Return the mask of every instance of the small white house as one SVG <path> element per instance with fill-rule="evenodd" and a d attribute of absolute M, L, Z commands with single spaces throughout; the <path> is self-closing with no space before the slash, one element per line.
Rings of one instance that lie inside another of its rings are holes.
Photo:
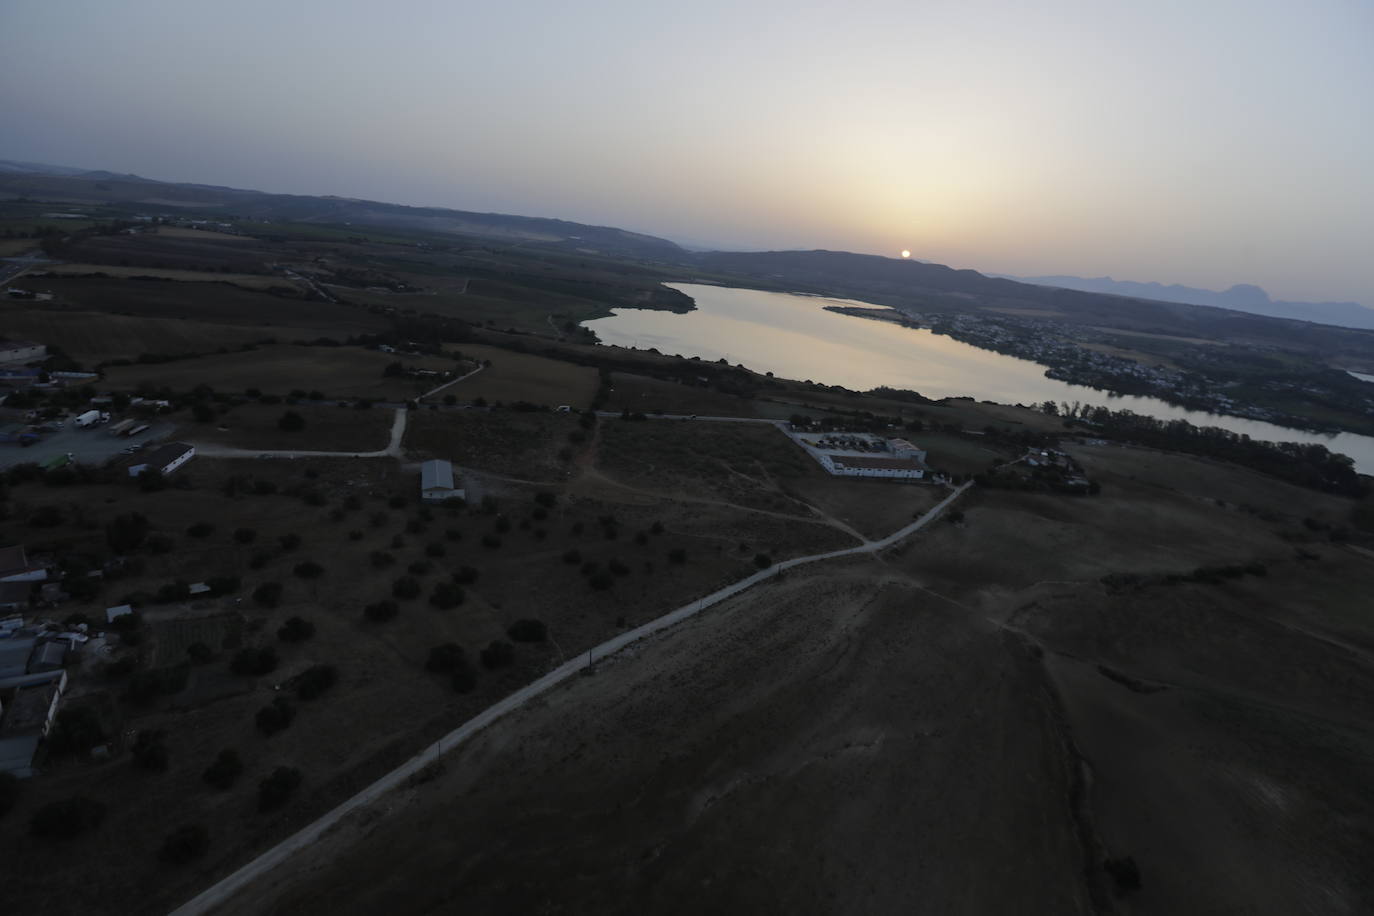
<path fill-rule="evenodd" d="M 465 490 L 456 486 L 452 463 L 446 460 L 434 459 L 423 463 L 421 469 L 421 499 L 426 502 L 441 502 L 453 498 L 465 498 Z"/>
<path fill-rule="evenodd" d="M 173 442 L 162 445 L 145 455 L 136 463 L 130 465 L 128 469 L 129 476 L 136 477 L 145 470 L 152 469 L 168 475 L 195 456 L 195 448 L 189 444 Z"/>

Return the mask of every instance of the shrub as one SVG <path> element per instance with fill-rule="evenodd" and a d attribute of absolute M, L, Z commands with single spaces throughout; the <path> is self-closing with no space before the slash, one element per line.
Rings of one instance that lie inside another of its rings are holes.
<path fill-rule="evenodd" d="M 205 826 L 199 823 L 182 825 L 166 836 L 160 851 L 159 856 L 162 860 L 171 864 L 182 865 L 202 857 L 208 849 L 209 835 Z"/>
<path fill-rule="evenodd" d="M 489 549 L 497 549 L 502 546 L 502 542 L 501 538 L 493 534 L 485 534 L 481 542 L 483 546 Z"/>
<path fill-rule="evenodd" d="M 395 598 L 406 600 L 411 600 L 419 596 L 421 591 L 421 587 L 419 581 L 412 577 L 404 576 L 393 581 L 392 593 Z"/>
<path fill-rule="evenodd" d="M 278 541 L 283 551 L 289 552 L 298 548 L 302 544 L 302 539 L 300 535 L 295 533 L 289 533 L 279 537 Z"/>
<path fill-rule="evenodd" d="M 535 619 L 519 619 L 507 629 L 508 636 L 515 642 L 544 642 L 547 637 L 547 627 L 542 621 Z"/>
<path fill-rule="evenodd" d="M 396 617 L 399 611 L 399 605 L 393 600 L 383 600 L 365 605 L 364 614 L 369 620 L 380 622 L 390 620 Z"/>
<path fill-rule="evenodd" d="M 45 839 L 57 839 L 66 840 L 99 826 L 105 815 L 105 804 L 85 796 L 78 795 L 46 804 L 36 812 L 30 822 L 30 832 L 33 836 Z"/>
<path fill-rule="evenodd" d="M 489 669 L 496 669 L 511 666 L 514 662 L 514 648 L 512 644 L 501 640 L 494 640 L 479 654 L 483 666 Z"/>
<path fill-rule="evenodd" d="M 445 530 L 445 538 L 449 541 L 456 542 L 461 540 L 462 534 L 460 530 L 456 528 L 449 528 Z"/>
<path fill-rule="evenodd" d="M 295 710 L 293 705 L 283 697 L 275 697 L 271 704 L 263 707 L 256 713 L 255 720 L 257 727 L 266 735 L 270 736 L 287 728 L 295 718 Z"/>
<path fill-rule="evenodd" d="M 285 804 L 303 781 L 302 773 L 294 768 L 282 766 L 276 768 L 270 776 L 259 783 L 259 810 L 264 812 L 278 808 Z"/>
<path fill-rule="evenodd" d="M 136 672 L 129 681 L 125 693 L 125 698 L 136 704 L 144 704 L 150 702 L 158 695 L 169 695 L 177 693 L 185 688 L 189 673 L 188 665 L 175 666 Z"/>
<path fill-rule="evenodd" d="M 619 576 L 623 576 L 628 575 L 631 571 L 629 567 L 617 558 L 612 558 L 607 565 L 608 571 L 614 575 Z"/>
<path fill-rule="evenodd" d="M 4 817 L 13 807 L 19 795 L 19 779 L 13 774 L 9 772 L 0 772 L 0 818 Z"/>
<path fill-rule="evenodd" d="M 195 665 L 203 665 L 208 663 L 214 659 L 215 653 L 208 645 L 202 642 L 196 642 L 187 646 L 186 652 L 191 663 Z"/>
<path fill-rule="evenodd" d="M 164 742 L 165 734 L 162 730 L 140 730 L 131 748 L 134 764 L 140 768 L 161 772 L 167 769 L 169 755 Z"/>
<path fill-rule="evenodd" d="M 390 553 L 382 551 L 375 551 L 370 554 L 369 559 L 373 568 L 381 569 L 394 564 L 396 560 L 395 556 Z"/>
<path fill-rule="evenodd" d="M 333 665 L 319 664 L 307 669 L 294 680 L 294 684 L 298 697 L 303 700 L 313 700 L 334 686 L 338 679 L 337 670 Z"/>
<path fill-rule="evenodd" d="M 476 673 L 470 662 L 465 659 L 453 670 L 451 677 L 451 682 L 455 691 L 459 693 L 470 693 L 476 686 Z"/>
<path fill-rule="evenodd" d="M 1121 859 L 1108 858 L 1104 863 L 1104 868 L 1112 878 L 1119 894 L 1126 894 L 1139 889 L 1141 885 L 1140 873 L 1137 865 L 1133 858 L 1129 856 Z"/>
<path fill-rule="evenodd" d="M 452 575 L 453 580 L 458 583 L 464 585 L 470 585 L 476 582 L 479 576 L 479 572 L 476 568 L 464 565 Z"/>
<path fill-rule="evenodd" d="M 433 558 L 439 558 L 444 556 L 446 551 L 444 544 L 440 542 L 432 542 L 426 546 L 425 551 L 426 555 Z"/>
<path fill-rule="evenodd" d="M 293 569 L 294 574 L 301 578 L 313 580 L 322 576 L 325 570 L 321 565 L 311 560 L 307 560 L 297 564 Z"/>
<path fill-rule="evenodd" d="M 83 753 L 106 740 L 99 716 L 92 707 L 83 706 L 60 709 L 56 717 L 56 722 L 49 739 L 49 747 L 52 754 L 75 753 Z"/>
<path fill-rule="evenodd" d="M 765 569 L 772 565 L 772 561 L 770 555 L 763 553 L 759 553 L 755 555 L 753 563 L 758 569 Z"/>
<path fill-rule="evenodd" d="M 199 538 L 207 537 L 215 531 L 215 526 L 210 523 L 202 521 L 194 524 L 187 528 L 187 534 L 192 537 Z"/>
<path fill-rule="evenodd" d="M 266 582 L 257 587 L 252 594 L 253 601 L 260 607 L 269 608 L 276 608 L 280 602 L 284 587 L 278 582 Z"/>
<path fill-rule="evenodd" d="M 291 432 L 297 432 L 304 429 L 306 424 L 304 418 L 294 411 L 286 411 L 279 419 L 277 425 L 280 430 Z"/>
<path fill-rule="evenodd" d="M 220 596 L 237 592 L 241 586 L 241 579 L 237 576 L 215 576 L 207 579 L 205 583 L 210 590 L 211 595 Z"/>
<path fill-rule="evenodd" d="M 279 639 L 286 642 L 301 642 L 312 637 L 315 632 L 315 625 L 307 619 L 297 616 L 293 616 L 285 621 L 282 627 L 278 629 L 277 634 Z"/>
<path fill-rule="evenodd" d="M 203 781 L 217 789 L 226 790 L 236 782 L 244 769 L 242 761 L 237 752 L 231 749 L 225 749 L 220 751 L 215 760 L 202 774 Z"/>
<path fill-rule="evenodd" d="M 614 583 L 614 578 L 612 574 L 606 571 L 598 571 L 591 574 L 588 579 L 588 584 L 595 590 L 607 590 L 611 588 Z"/>
<path fill-rule="evenodd" d="M 575 549 L 568 549 L 562 556 L 563 562 L 569 564 L 577 564 L 581 562 L 581 555 L 579 551 Z"/>
<path fill-rule="evenodd" d="M 436 584 L 429 598 L 429 602 L 438 609 L 447 610 L 460 606 L 465 600 L 464 590 L 455 582 L 441 582 Z"/>
<path fill-rule="evenodd" d="M 421 576 L 429 574 L 433 569 L 433 564 L 425 560 L 418 560 L 409 564 L 407 569 L 412 575 Z"/>
<path fill-rule="evenodd" d="M 231 671 L 236 674 L 246 676 L 256 676 L 270 673 L 277 667 L 278 661 L 277 655 L 274 649 L 269 647 L 246 647 L 238 651 L 231 662 Z"/>
<path fill-rule="evenodd" d="M 682 564 L 686 562 L 687 555 L 685 549 L 681 548 L 675 548 L 669 551 L 668 556 L 669 561 L 676 564 Z"/>
<path fill-rule="evenodd" d="M 449 673 L 455 670 L 466 658 L 463 649 L 457 643 L 445 643 L 434 647 L 430 650 L 425 666 L 428 671 L 439 673 Z"/>

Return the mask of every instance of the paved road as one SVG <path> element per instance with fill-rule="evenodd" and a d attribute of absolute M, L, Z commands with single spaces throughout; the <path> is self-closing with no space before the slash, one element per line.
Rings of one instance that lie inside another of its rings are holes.
<path fill-rule="evenodd" d="M 407 779 L 507 713 L 517 709 L 586 668 L 592 659 L 607 657 L 640 640 L 661 631 L 782 572 L 806 564 L 883 550 L 927 526 L 973 484 L 966 483 L 916 520 L 884 538 L 855 547 L 783 561 L 603 643 L 556 668 L 534 682 L 500 700 L 376 782 L 173 911 L 172 916 L 194 916 L 206 913 L 228 902 L 242 888 L 290 858 L 297 851 L 313 843 L 348 815 L 362 808 L 404 783 Z"/>
<path fill-rule="evenodd" d="M 363 452 L 349 451 L 297 450 L 275 450 L 247 449 L 211 443 L 202 443 L 189 439 L 185 441 L 195 446 L 197 454 L 207 457 L 246 458 L 348 457 L 367 458 L 389 457 L 402 459 L 402 443 L 407 424 L 408 410 L 403 407 L 396 407 L 388 446 L 381 450 Z"/>

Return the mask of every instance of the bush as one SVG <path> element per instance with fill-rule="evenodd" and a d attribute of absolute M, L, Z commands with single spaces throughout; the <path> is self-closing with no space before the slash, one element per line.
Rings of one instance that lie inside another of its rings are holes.
<path fill-rule="evenodd" d="M 7 772 L 0 772 L 0 818 L 4 817 L 13 807 L 19 795 L 19 780 L 14 774 Z"/>
<path fill-rule="evenodd" d="M 187 646 L 186 652 L 191 663 L 195 665 L 203 665 L 208 663 L 214 659 L 215 655 L 214 651 L 206 644 L 202 642 L 196 642 Z"/>
<path fill-rule="evenodd" d="M 614 583 L 614 578 L 612 574 L 606 571 L 598 571 L 591 574 L 588 579 L 588 584 L 595 590 L 607 590 L 611 588 Z"/>
<path fill-rule="evenodd" d="M 374 551 L 369 555 L 369 560 L 373 568 L 381 569 L 392 565 L 397 561 L 393 554 L 382 551 Z"/>
<path fill-rule="evenodd" d="M 289 533 L 279 537 L 278 541 L 283 551 L 289 552 L 298 548 L 302 544 L 302 539 L 300 535 L 295 533 Z"/>
<path fill-rule="evenodd" d="M 432 542 L 426 546 L 425 551 L 426 555 L 432 558 L 439 558 L 444 556 L 446 551 L 445 545 L 440 542 Z"/>
<path fill-rule="evenodd" d="M 242 761 L 237 752 L 231 749 L 225 749 L 220 751 L 215 760 L 202 774 L 203 781 L 215 788 L 225 790 L 232 787 L 242 773 L 244 767 Z"/>
<path fill-rule="evenodd" d="M 675 548 L 669 551 L 668 556 L 669 561 L 676 564 L 682 564 L 686 562 L 687 556 L 685 549 L 681 548 Z"/>
<path fill-rule="evenodd" d="M 513 644 L 500 640 L 494 640 L 480 654 L 480 658 L 484 667 L 492 670 L 513 665 L 515 656 Z"/>
<path fill-rule="evenodd" d="M 205 826 L 201 824 L 186 824 L 175 829 L 166 837 L 160 851 L 159 856 L 165 862 L 178 865 L 186 864 L 203 856 L 208 849 L 209 835 Z"/>
<path fill-rule="evenodd" d="M 104 821 L 105 804 L 85 796 L 78 795 L 44 805 L 35 813 L 30 822 L 30 834 L 38 838 L 67 840 L 98 826 Z"/>
<path fill-rule="evenodd" d="M 404 600 L 411 600 L 419 596 L 421 592 L 421 587 L 419 581 L 412 577 L 404 576 L 397 579 L 393 582 L 392 592 L 393 597 Z"/>
<path fill-rule="evenodd" d="M 476 672 L 465 658 L 451 674 L 451 682 L 456 692 L 465 694 L 471 692 L 476 686 Z"/>
<path fill-rule="evenodd" d="M 216 576 L 206 579 L 206 584 L 213 596 L 220 596 L 230 594 L 238 591 L 242 585 L 239 576 Z"/>
<path fill-rule="evenodd" d="M 312 637 L 315 632 L 315 625 L 308 620 L 297 616 L 293 616 L 285 621 L 282 627 L 278 629 L 277 633 L 279 640 L 287 642 L 302 642 Z"/>
<path fill-rule="evenodd" d="M 409 564 L 407 568 L 408 572 L 416 576 L 421 576 L 429 574 L 433 569 L 433 563 L 423 560 L 418 560 Z"/>
<path fill-rule="evenodd" d="M 291 432 L 298 432 L 305 428 L 305 421 L 303 417 L 294 411 L 286 411 L 279 419 L 277 425 L 280 430 Z"/>
<path fill-rule="evenodd" d="M 97 745 L 104 743 L 106 739 L 99 716 L 93 708 L 88 706 L 79 706 L 60 709 L 56 717 L 55 725 L 48 740 L 50 752 L 55 755 L 67 753 L 84 753 Z"/>
<path fill-rule="evenodd" d="M 1140 873 L 1137 865 L 1133 858 L 1129 856 L 1121 859 L 1108 858 L 1104 863 L 1104 868 L 1114 881 L 1118 894 L 1126 894 L 1139 889 L 1141 885 Z"/>
<path fill-rule="evenodd" d="M 429 601 L 432 605 L 441 610 L 447 610 L 460 606 L 465 600 L 464 590 L 455 582 L 441 582 L 436 584 L 430 596 Z"/>
<path fill-rule="evenodd" d="M 387 621 L 396 617 L 399 612 L 399 605 L 393 600 L 382 600 L 365 606 L 364 613 L 367 619 L 377 622 Z"/>
<path fill-rule="evenodd" d="M 485 534 L 481 541 L 483 546 L 489 549 L 499 549 L 502 545 L 502 539 L 494 534 Z"/>
<path fill-rule="evenodd" d="M 276 768 L 270 776 L 259 783 L 259 810 L 264 812 L 278 808 L 285 804 L 304 780 L 300 771 L 294 768 L 282 766 Z"/>
<path fill-rule="evenodd" d="M 544 642 L 547 637 L 547 627 L 542 621 L 535 619 L 521 619 L 512 624 L 507 631 L 509 637 L 515 642 Z"/>
<path fill-rule="evenodd" d="M 287 728 L 295 718 L 295 710 L 293 705 L 283 697 L 275 697 L 271 704 L 261 708 L 256 714 L 255 721 L 258 728 L 266 735 L 270 736 Z"/>
<path fill-rule="evenodd" d="M 269 647 L 246 647 L 238 651 L 231 662 L 231 670 L 234 674 L 246 676 L 256 676 L 270 673 L 277 667 L 278 661 L 277 655 L 274 649 Z"/>
<path fill-rule="evenodd" d="M 298 697 L 303 700 L 313 700 L 331 688 L 338 681 L 337 669 L 332 665 L 322 664 L 312 666 L 294 679 L 294 684 Z"/>
<path fill-rule="evenodd" d="M 568 549 L 562 556 L 563 562 L 569 564 L 577 564 L 581 562 L 581 555 L 579 551 L 575 549 Z"/>
<path fill-rule="evenodd" d="M 165 733 L 160 730 L 140 730 L 131 748 L 132 756 L 135 764 L 139 768 L 161 772 L 166 771 L 169 757 L 164 741 Z"/>
<path fill-rule="evenodd" d="M 446 643 L 434 647 L 430 650 L 425 666 L 428 671 L 439 673 L 451 673 L 465 661 L 466 657 L 462 648 L 457 643 Z"/>
<path fill-rule="evenodd" d="M 759 553 L 755 555 L 753 563 L 758 569 L 765 569 L 772 565 L 773 565 L 770 555 L 763 553 Z"/>
<path fill-rule="evenodd" d="M 462 566 L 457 572 L 453 573 L 453 580 L 458 583 L 464 585 L 471 585 L 477 581 L 479 574 L 476 568 L 469 566 Z"/>
<path fill-rule="evenodd" d="M 185 688 L 189 673 L 189 666 L 184 664 L 175 666 L 136 672 L 129 681 L 125 693 L 125 698 L 136 704 L 146 704 L 159 695 L 171 695 L 179 692 Z"/>
<path fill-rule="evenodd" d="M 258 606 L 266 608 L 276 608 L 280 602 L 284 587 L 278 582 L 266 582 L 257 587 L 252 594 L 252 599 Z"/>
<path fill-rule="evenodd" d="M 191 537 L 200 538 L 208 537 L 215 530 L 215 526 L 210 523 L 202 521 L 189 526 L 186 533 Z"/>
<path fill-rule="evenodd" d="M 296 565 L 293 570 L 294 574 L 298 577 L 311 580 L 316 579 L 322 576 L 325 570 L 321 565 L 313 561 L 307 560 Z"/>

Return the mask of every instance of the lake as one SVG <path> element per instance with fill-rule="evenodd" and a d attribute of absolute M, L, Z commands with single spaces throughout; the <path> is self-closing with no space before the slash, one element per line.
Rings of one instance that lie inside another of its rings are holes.
<path fill-rule="evenodd" d="M 1197 425 L 1220 427 L 1261 440 L 1318 443 L 1353 458 L 1360 473 L 1374 474 L 1374 438 L 1348 433 L 1326 434 L 1288 428 L 1265 422 L 1187 410 L 1155 398 L 1117 395 L 1045 377 L 1043 365 L 982 349 L 924 329 L 904 328 L 896 324 L 825 311 L 827 304 L 882 308 L 863 302 L 695 284 L 668 284 L 694 298 L 696 310 L 681 314 L 657 310 L 613 309 L 613 316 L 584 323 L 605 343 L 740 364 L 755 371 L 863 390 L 883 386 L 913 390 L 933 399 L 963 396 L 1009 404 L 1038 404 L 1047 400 L 1083 403 L 1133 411 L 1162 419 L 1184 419 Z"/>

